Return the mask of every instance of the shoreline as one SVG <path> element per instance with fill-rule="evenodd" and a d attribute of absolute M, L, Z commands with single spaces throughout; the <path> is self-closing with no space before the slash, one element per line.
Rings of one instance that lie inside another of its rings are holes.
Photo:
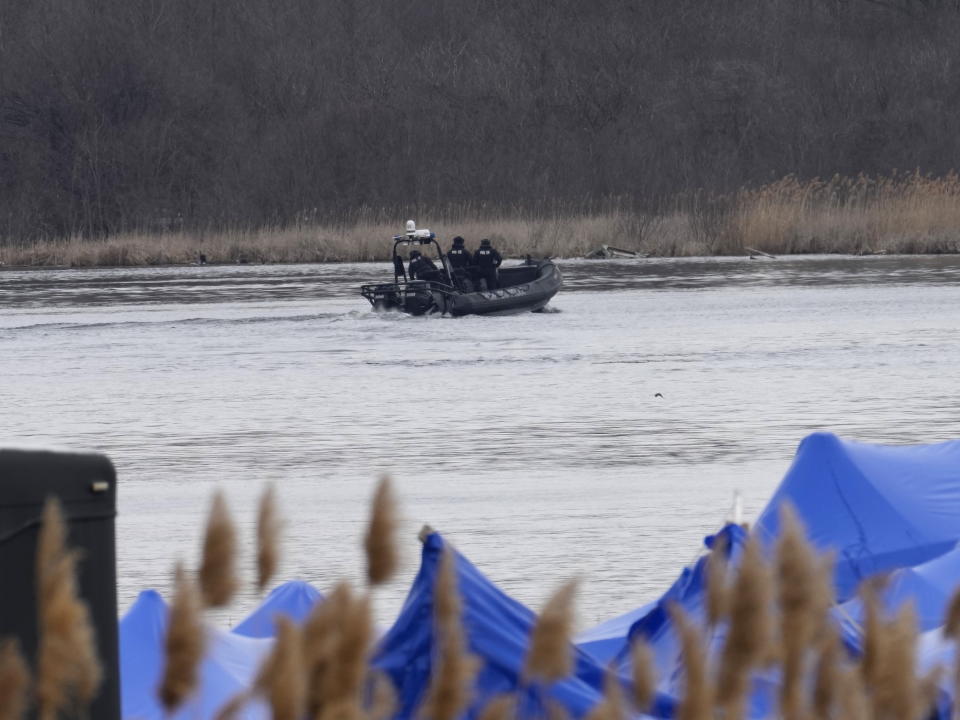
<path fill-rule="evenodd" d="M 917 174 L 802 181 L 789 177 L 754 189 L 746 188 L 724 196 L 699 195 L 672 199 L 653 212 L 619 207 L 600 213 L 571 213 L 546 216 L 479 214 L 467 207 L 414 218 L 420 226 L 432 230 L 445 250 L 453 236 L 463 236 L 472 250 L 488 237 L 505 257 L 581 258 L 603 246 L 621 248 L 643 257 L 710 257 L 758 255 L 935 255 L 960 253 L 960 175 L 932 178 Z M 402 232 L 406 217 L 372 219 L 349 223 L 317 223 L 257 228 L 118 233 L 102 239 L 68 238 L 0 242 L 0 268 L 32 268 L 147 267 L 197 264 L 201 252 L 213 264 L 279 264 L 389 261 L 393 236 Z"/>

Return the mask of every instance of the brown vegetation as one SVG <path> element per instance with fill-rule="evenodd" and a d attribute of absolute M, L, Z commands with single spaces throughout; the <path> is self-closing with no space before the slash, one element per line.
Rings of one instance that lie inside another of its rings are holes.
<path fill-rule="evenodd" d="M 223 607 L 228 605 L 238 585 L 236 573 L 236 533 L 223 494 L 217 491 L 214 496 L 209 515 L 203 544 L 201 565 L 198 573 L 201 595 L 206 607 Z"/>
<path fill-rule="evenodd" d="M 52 720 L 62 711 L 75 705 L 84 706 L 93 699 L 101 683 L 102 672 L 96 652 L 94 634 L 88 606 L 79 598 L 76 574 L 77 553 L 66 546 L 67 528 L 59 500 L 48 499 L 44 508 L 42 525 L 37 550 L 37 587 L 39 626 L 39 641 L 36 696 L 38 715 L 42 720 Z"/>
<path fill-rule="evenodd" d="M 678 720 L 733 719 L 743 717 L 750 674 L 768 663 L 778 663 L 782 685 L 778 718 L 842 718 L 869 720 L 921 720 L 936 698 L 939 668 L 920 678 L 915 662 L 918 625 L 909 604 L 888 618 L 878 604 L 879 582 L 868 582 L 863 589 L 865 615 L 862 659 L 847 655 L 830 620 L 829 564 L 809 546 L 799 520 L 788 508 L 781 516 L 781 534 L 772 563 L 766 560 L 755 538 L 747 542 L 721 613 L 701 626 L 675 604 L 668 608 L 680 641 L 684 682 L 677 713 Z M 234 717 L 255 694 L 268 700 L 275 718 L 300 718 L 305 711 L 312 720 L 388 720 L 396 706 L 396 691 L 389 678 L 372 671 L 368 662 L 373 637 L 369 594 L 356 593 L 342 582 L 315 608 L 301 629 L 285 617 L 278 620 L 277 641 L 257 674 L 254 686 L 228 703 L 219 714 L 220 719 Z M 425 720 L 457 720 L 470 702 L 477 664 L 468 651 L 453 551 L 448 547 L 441 556 L 434 591 L 434 624 L 436 648 L 429 687 L 418 715 Z M 160 696 L 168 711 L 181 706 L 195 689 L 205 633 L 198 589 L 178 564 L 166 642 L 166 661 Z M 547 603 L 532 634 L 526 673 L 532 678 L 554 683 L 574 672 L 570 661 L 574 583 L 567 583 Z M 49 605 L 56 596 L 69 597 L 74 557 L 65 547 L 65 528 L 55 503 L 47 506 L 38 557 L 43 622 L 50 623 Z M 42 711 L 71 696 L 78 708 L 90 701 L 98 665 L 84 667 L 85 677 L 65 674 L 63 666 L 44 661 L 41 649 L 39 683 L 49 688 L 39 695 Z M 12 644 L 0 645 L 0 712 L 0 717 L 20 718 L 28 674 Z M 650 650 L 640 637 L 631 646 L 633 703 L 640 710 L 650 705 L 656 687 Z M 621 720 L 629 714 L 621 678 L 608 669 L 602 699 L 590 713 L 591 720 Z M 517 695 L 493 697 L 479 714 L 485 720 L 509 720 L 514 717 Z M 86 632 L 60 632 L 61 622 L 42 626 L 43 636 L 67 643 L 89 662 L 81 642 Z M 728 623 L 721 652 L 709 653 L 707 639 L 719 623 Z M 544 715 L 551 720 L 566 717 L 563 708 L 546 698 Z M 946 619 L 948 636 L 956 637 L 956 598 Z M 779 618 L 780 632 L 773 631 L 773 617 Z"/>
<path fill-rule="evenodd" d="M 257 590 L 262 592 L 276 572 L 280 555 L 280 534 L 282 525 L 276 505 L 275 490 L 271 483 L 263 492 L 258 509 L 257 522 Z"/>
<path fill-rule="evenodd" d="M 364 539 L 367 562 L 367 578 L 371 585 L 381 584 L 389 580 L 395 572 L 398 564 L 398 556 L 395 537 L 397 522 L 396 502 L 394 498 L 389 477 L 383 477 L 378 484 L 371 506 L 371 512 L 368 527 Z"/>
<path fill-rule="evenodd" d="M 955 173 L 936 178 L 915 174 L 802 181 L 792 176 L 755 189 L 743 189 L 726 195 L 708 196 L 701 193 L 675 198 L 648 211 L 631 210 L 626 203 L 610 204 L 601 212 L 582 212 L 572 205 L 543 214 L 477 209 L 468 205 L 418 213 L 416 219 L 436 232 L 442 243 L 459 234 L 473 247 L 486 236 L 508 257 L 538 256 L 579 257 L 605 243 L 657 257 L 728 255 L 744 255 L 752 248 L 773 254 L 818 253 L 873 254 L 960 253 L 960 179 Z M 402 230 L 405 216 L 366 211 L 350 222 L 325 224 L 301 222 L 249 230 L 127 232 L 100 239 L 40 239 L 0 245 L 0 264 L 11 266 L 133 266 L 194 263 L 202 252 L 210 263 L 302 263 L 388 260 L 394 235 Z"/>

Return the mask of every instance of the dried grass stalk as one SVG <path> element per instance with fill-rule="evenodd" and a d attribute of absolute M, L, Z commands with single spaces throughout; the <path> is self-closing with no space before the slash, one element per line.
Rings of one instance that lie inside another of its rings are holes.
<path fill-rule="evenodd" d="M 238 585 L 235 566 L 236 558 L 236 532 L 223 494 L 218 491 L 214 496 L 208 519 L 203 547 L 202 560 L 199 575 L 201 594 L 206 607 L 224 607 L 229 604 Z"/>
<path fill-rule="evenodd" d="M 348 612 L 345 608 L 352 600 L 350 586 L 345 583 L 339 583 L 324 601 L 315 605 L 304 625 L 302 649 L 304 666 L 307 679 L 307 715 L 312 718 L 318 718 L 322 715 L 327 699 L 327 677 L 330 667 L 333 663 L 339 636 L 339 625 Z"/>
<path fill-rule="evenodd" d="M 604 678 L 604 698 L 587 714 L 587 720 L 623 720 L 627 714 L 622 690 L 613 667 L 607 667 Z"/>
<path fill-rule="evenodd" d="M 552 683 L 570 675 L 573 669 L 573 649 L 571 643 L 574 621 L 574 601 L 578 581 L 572 580 L 560 587 L 546 603 L 531 632 L 529 649 L 525 664 L 524 674 L 531 679 Z"/>
<path fill-rule="evenodd" d="M 669 610 L 672 621 L 680 639 L 683 663 L 685 673 L 684 692 L 677 711 L 677 720 L 712 720 L 714 694 L 708 671 L 708 660 L 701 632 L 690 620 L 679 605 L 671 604 Z"/>
<path fill-rule="evenodd" d="M 434 590 L 435 616 L 435 633 L 439 647 L 426 699 L 419 714 L 426 720 L 457 720 L 466 709 L 470 701 L 473 681 L 477 667 L 475 659 L 468 653 L 462 625 L 462 611 L 455 570 L 455 560 L 452 550 L 444 549 Z"/>
<path fill-rule="evenodd" d="M 246 707 L 251 698 L 247 692 L 240 692 L 232 697 L 217 713 L 215 720 L 234 720 L 238 717 L 240 712 Z"/>
<path fill-rule="evenodd" d="M 66 549 L 66 526 L 59 500 L 52 498 L 46 501 L 38 544 L 37 567 L 39 630 L 37 693 L 38 716 L 43 720 L 53 718 L 64 708 L 88 705 L 93 699 L 102 680 L 102 670 L 96 653 L 94 633 L 87 605 L 78 596 L 76 576 L 77 553 Z"/>
<path fill-rule="evenodd" d="M 839 690 L 838 712 L 837 717 L 843 720 L 872 720 L 869 704 L 864 686 L 862 675 L 855 667 L 839 671 L 837 683 Z M 816 720 L 820 720 L 819 715 Z"/>
<path fill-rule="evenodd" d="M 264 491 L 260 501 L 257 520 L 257 588 L 261 593 L 266 587 L 275 574 L 279 563 L 280 549 L 280 534 L 282 525 L 277 508 L 274 485 L 270 484 Z"/>
<path fill-rule="evenodd" d="M 631 643 L 631 663 L 633 687 L 633 699 L 635 707 L 641 712 L 646 712 L 651 708 L 656 692 L 656 670 L 653 655 L 649 644 L 642 638 L 638 637 Z"/>
<path fill-rule="evenodd" d="M 707 615 L 708 625 L 712 627 L 727 616 L 728 609 L 727 562 L 728 541 L 726 535 L 722 534 L 715 537 L 714 545 L 707 560 Z"/>
<path fill-rule="evenodd" d="M 863 634 L 863 649 L 859 667 L 862 681 L 866 687 L 873 687 L 879 680 L 879 675 L 886 639 L 882 622 L 880 616 L 879 603 L 875 584 L 866 583 L 860 587 L 860 595 L 864 611 Z"/>
<path fill-rule="evenodd" d="M 819 588 L 822 569 L 814 552 L 807 541 L 804 530 L 791 506 L 785 503 L 780 510 L 780 534 L 776 549 L 776 572 L 778 584 L 778 603 L 780 610 L 780 641 L 783 671 L 780 698 L 781 713 L 786 720 L 803 720 L 806 715 L 807 699 L 804 692 L 805 660 L 822 621 L 823 611 L 823 593 Z"/>
<path fill-rule="evenodd" d="M 388 720 L 394 716 L 398 706 L 398 699 L 396 689 L 390 677 L 381 671 L 373 672 L 372 686 L 372 699 L 367 716 L 367 720 Z"/>
<path fill-rule="evenodd" d="M 18 640 L 9 637 L 0 643 L 0 720 L 21 720 L 24 716 L 27 704 L 30 675 L 26 662 L 21 654 Z"/>
<path fill-rule="evenodd" d="M 818 718 L 830 718 L 837 703 L 838 696 L 840 691 L 839 682 L 840 645 L 835 628 L 831 626 L 821 643 L 818 652 L 813 691 L 813 717 Z"/>
<path fill-rule="evenodd" d="M 960 634 L 960 586 L 954 592 L 949 603 L 945 618 L 943 633 L 946 637 L 957 639 Z"/>
<path fill-rule="evenodd" d="M 377 585 L 388 581 L 396 571 L 398 564 L 398 558 L 395 540 L 397 521 L 396 503 L 389 478 L 384 476 L 379 483 L 372 502 L 370 519 L 364 542 L 366 552 L 368 581 L 372 585 Z"/>
<path fill-rule="evenodd" d="M 876 683 L 870 686 L 874 715 L 877 720 L 919 720 L 922 702 L 915 664 L 917 629 L 916 615 L 911 601 L 902 606 L 894 619 L 885 625 L 884 632 L 883 653 L 879 659 Z"/>
<path fill-rule="evenodd" d="M 745 710 L 751 670 L 760 665 L 768 655 L 773 632 L 771 616 L 772 592 L 770 576 L 758 542 L 754 536 L 746 542 L 740 567 L 730 595 L 730 623 L 722 653 L 717 681 L 717 701 L 724 710 L 724 719 L 735 720 L 742 717 Z"/>
<path fill-rule="evenodd" d="M 178 562 L 175 570 L 174 595 L 170 608 L 169 621 L 165 642 L 166 663 L 159 691 L 159 699 L 169 713 L 179 707 L 196 688 L 198 681 L 198 669 L 205 650 L 205 637 L 200 600 L 195 585 Z"/>
<path fill-rule="evenodd" d="M 254 686 L 256 690 L 267 698 L 271 708 L 273 720 L 300 720 L 304 711 L 306 690 L 306 681 L 302 659 L 301 631 L 289 617 L 279 614 L 276 620 L 276 639 L 272 650 L 259 670 Z"/>
<path fill-rule="evenodd" d="M 515 696 L 510 694 L 499 694 L 490 699 L 484 706 L 480 712 L 478 720 L 512 720 L 516 715 L 516 710 L 517 700 Z"/>

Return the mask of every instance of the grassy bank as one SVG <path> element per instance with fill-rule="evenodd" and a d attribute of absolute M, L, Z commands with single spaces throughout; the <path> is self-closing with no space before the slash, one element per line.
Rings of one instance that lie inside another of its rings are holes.
<path fill-rule="evenodd" d="M 493 212 L 468 206 L 449 208 L 433 213 L 421 211 L 415 220 L 436 232 L 444 245 L 455 235 L 463 235 L 471 247 L 487 236 L 507 256 L 579 257 L 605 243 L 649 255 L 669 257 L 743 254 L 748 247 L 774 254 L 821 253 L 862 254 L 960 253 L 960 177 L 954 174 L 934 179 L 916 173 L 887 177 L 865 177 L 804 181 L 791 177 L 757 188 L 746 188 L 729 195 L 700 194 L 675 198 L 653 213 L 638 212 L 623 205 L 595 214 L 561 210 L 548 216 Z M 338 225 L 304 222 L 273 228 L 119 234 L 102 240 L 76 238 L 0 244 L 0 263 L 9 266 L 133 266 L 192 263 L 202 251 L 210 263 L 296 263 L 388 260 L 392 236 L 402 230 L 406 217 L 368 211 L 352 223 Z"/>

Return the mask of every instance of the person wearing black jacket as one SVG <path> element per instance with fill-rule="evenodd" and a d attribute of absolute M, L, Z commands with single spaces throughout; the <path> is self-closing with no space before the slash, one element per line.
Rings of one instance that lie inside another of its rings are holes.
<path fill-rule="evenodd" d="M 473 256 L 474 265 L 477 266 L 480 276 L 486 280 L 487 290 L 495 290 L 498 286 L 497 268 L 502 264 L 502 258 L 498 251 L 492 246 L 489 239 L 483 239 L 478 249 Z"/>
<path fill-rule="evenodd" d="M 437 267 L 429 257 L 422 255 L 419 250 L 410 250 L 408 271 L 410 279 L 432 280 L 437 279 L 439 273 Z"/>
<path fill-rule="evenodd" d="M 447 255 L 451 267 L 455 270 L 464 269 L 468 267 L 472 264 L 472 255 L 464 246 L 464 238 L 458 236 L 453 238 L 453 244 Z"/>

